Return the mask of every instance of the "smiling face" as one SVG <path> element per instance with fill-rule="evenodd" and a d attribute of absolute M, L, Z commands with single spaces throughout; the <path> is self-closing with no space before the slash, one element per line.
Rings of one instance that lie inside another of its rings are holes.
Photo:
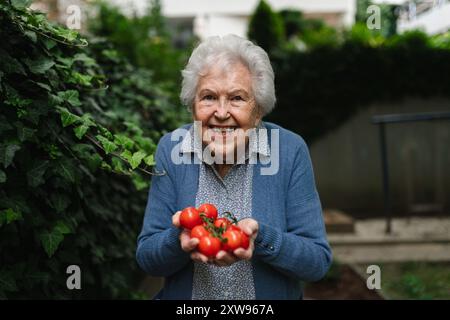
<path fill-rule="evenodd" d="M 194 121 L 202 121 L 202 141 L 204 145 L 208 145 L 215 155 L 220 154 L 227 160 L 231 158 L 235 159 L 238 148 L 243 148 L 248 141 L 248 136 L 244 133 L 249 129 L 254 128 L 261 121 L 261 116 L 257 108 L 252 88 L 252 80 L 250 72 L 242 63 L 235 63 L 227 67 L 225 72 L 223 67 L 215 66 L 211 67 L 206 74 L 199 79 L 193 109 Z"/>

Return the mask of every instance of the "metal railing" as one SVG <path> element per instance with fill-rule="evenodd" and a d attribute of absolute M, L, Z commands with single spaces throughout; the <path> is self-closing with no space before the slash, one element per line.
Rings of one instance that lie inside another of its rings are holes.
<path fill-rule="evenodd" d="M 427 113 L 392 114 L 380 115 L 373 116 L 371 122 L 379 126 L 379 133 L 381 157 L 383 178 L 382 184 L 383 186 L 384 206 L 386 221 L 386 227 L 385 232 L 389 235 L 392 231 L 392 211 L 391 213 L 392 206 L 390 194 L 389 169 L 387 150 L 386 129 L 386 125 L 389 124 L 424 121 L 428 121 L 448 119 L 450 120 L 450 112 L 429 112 Z"/>

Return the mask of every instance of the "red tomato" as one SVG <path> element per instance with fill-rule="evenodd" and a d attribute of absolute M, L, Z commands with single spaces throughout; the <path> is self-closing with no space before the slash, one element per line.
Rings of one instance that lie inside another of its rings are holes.
<path fill-rule="evenodd" d="M 199 241 L 198 248 L 199 252 L 209 257 L 214 257 L 221 249 L 221 241 L 217 238 L 210 235 L 208 236 L 204 236 L 200 238 L 200 243 Z"/>
<path fill-rule="evenodd" d="M 201 238 L 201 237 L 210 235 L 210 234 L 203 225 L 197 225 L 192 229 L 190 234 L 191 238 L 196 238 L 200 240 Z"/>
<path fill-rule="evenodd" d="M 227 227 L 227 231 L 230 230 L 237 231 L 241 233 L 241 243 L 239 247 L 240 247 L 246 250 L 249 246 L 249 238 L 245 232 L 239 227 L 236 225 L 233 224 Z"/>
<path fill-rule="evenodd" d="M 214 225 L 218 228 L 222 228 L 226 229 L 232 223 L 226 218 L 219 218 L 214 221 Z"/>
<path fill-rule="evenodd" d="M 249 245 L 249 238 L 245 232 L 241 231 L 241 242 L 240 247 L 246 250 L 248 249 Z"/>
<path fill-rule="evenodd" d="M 197 210 L 201 213 L 203 213 L 205 214 L 207 218 L 214 219 L 214 220 L 217 219 L 218 213 L 218 212 L 215 206 L 211 204 L 207 203 L 200 205 Z"/>
<path fill-rule="evenodd" d="M 203 221 L 202 220 L 199 213 L 196 208 L 192 207 L 189 207 L 184 209 L 181 213 L 180 218 L 180 222 L 181 226 L 187 229 L 191 229 L 198 225 L 201 225 Z"/>
<path fill-rule="evenodd" d="M 232 224 L 228 226 L 227 230 L 241 231 L 240 232 L 242 231 L 241 228 L 234 224 Z"/>
<path fill-rule="evenodd" d="M 223 250 L 231 252 L 240 247 L 241 246 L 242 232 L 240 231 L 228 229 L 228 230 L 224 232 L 223 237 L 226 241 L 223 245 Z"/>

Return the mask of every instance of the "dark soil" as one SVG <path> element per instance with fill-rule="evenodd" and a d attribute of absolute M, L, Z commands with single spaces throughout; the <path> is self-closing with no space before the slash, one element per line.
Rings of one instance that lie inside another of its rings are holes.
<path fill-rule="evenodd" d="M 374 290 L 369 290 L 366 285 L 366 281 L 361 278 L 353 269 L 346 265 L 340 266 L 338 276 L 332 279 L 326 279 L 313 283 L 309 283 L 305 286 L 304 295 L 305 299 L 313 299 L 328 300 L 332 299 L 341 300 L 382 300 L 383 298 Z"/>

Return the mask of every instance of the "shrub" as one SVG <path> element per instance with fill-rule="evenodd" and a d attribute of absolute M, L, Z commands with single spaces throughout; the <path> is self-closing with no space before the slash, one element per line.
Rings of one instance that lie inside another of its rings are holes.
<path fill-rule="evenodd" d="M 152 80 L 150 71 L 134 67 L 128 63 L 107 43 L 94 41 L 90 45 L 75 32 L 48 23 L 43 14 L 29 11 L 25 5 L 28 1 L 13 1 L 0 3 L 0 35 L 2 42 L 0 53 L 0 99 L 2 111 L 0 119 L 0 298 L 122 298 L 139 296 L 132 290 L 140 275 L 134 258 L 136 237 L 142 221 L 156 141 L 163 132 L 178 126 L 178 117 L 173 112 L 168 93 Z M 82 290 L 68 290 L 66 286 L 66 268 L 73 264 L 81 267 Z"/>
<path fill-rule="evenodd" d="M 269 52 L 273 49 L 282 46 L 284 39 L 284 27 L 281 19 L 278 13 L 274 12 L 268 4 L 263 0 L 261 0 L 258 5 L 253 15 L 251 16 L 249 24 L 248 38 L 254 41 L 265 50 Z"/>
<path fill-rule="evenodd" d="M 268 119 L 299 133 L 310 143 L 340 125 L 361 108 L 366 107 L 375 102 L 397 101 L 407 97 L 427 97 L 434 96 L 449 97 L 450 74 L 441 70 L 450 70 L 450 51 L 446 47 L 445 36 L 430 38 L 421 32 L 413 31 L 386 39 L 368 35 L 361 37 L 350 36 L 339 46 L 318 47 L 308 51 L 288 50 L 272 52 L 271 58 L 275 73 L 275 81 L 277 97 L 277 105 L 273 112 L 269 115 Z M 443 38 L 442 42 L 437 40 Z"/>

